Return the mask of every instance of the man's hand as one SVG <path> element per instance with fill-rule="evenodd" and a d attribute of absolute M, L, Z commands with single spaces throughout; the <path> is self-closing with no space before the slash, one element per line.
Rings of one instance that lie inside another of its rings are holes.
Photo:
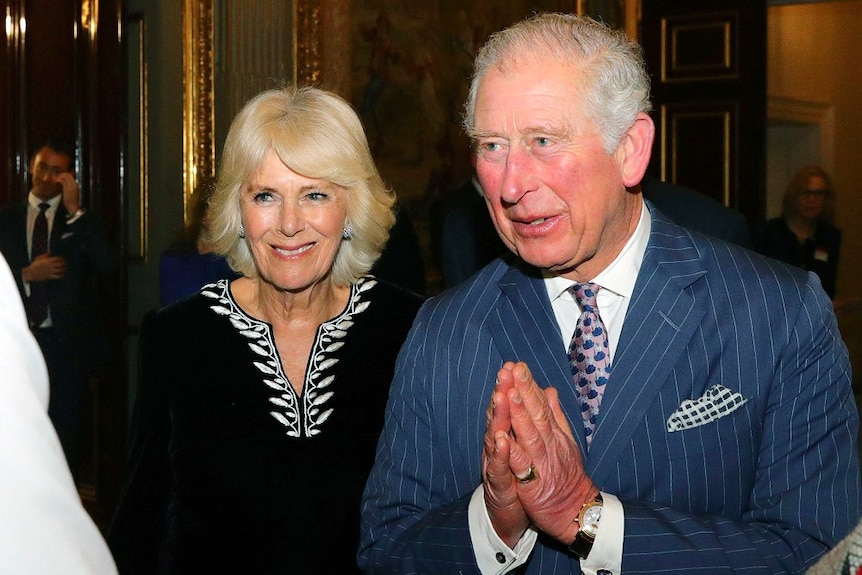
<path fill-rule="evenodd" d="M 66 260 L 60 256 L 54 256 L 49 253 L 45 253 L 36 257 L 30 265 L 22 269 L 23 280 L 29 283 L 59 279 L 65 276 L 67 268 Z"/>
<path fill-rule="evenodd" d="M 58 175 L 56 180 L 62 187 L 62 197 L 63 203 L 67 211 L 70 215 L 74 214 L 78 211 L 80 207 L 79 186 L 72 173 L 65 172 Z"/>
<path fill-rule="evenodd" d="M 512 442 L 508 392 L 513 386 L 510 370 L 514 364 L 508 361 L 499 372 L 496 386 L 486 413 L 487 428 L 484 440 L 483 465 L 483 480 L 485 503 L 491 522 L 497 534 L 512 549 L 529 526 L 529 521 L 520 502 L 517 491 L 517 480 L 511 472 L 510 447 Z"/>
<path fill-rule="evenodd" d="M 520 503 L 533 525 L 539 530 L 569 545 L 574 539 L 579 526 L 573 521 L 583 504 L 597 496 L 598 490 L 584 470 L 582 457 L 561 407 L 556 389 L 550 388 L 543 391 L 534 380 L 526 364 L 521 362 L 502 369 L 498 379 L 507 382 L 506 389 L 508 412 L 515 441 L 509 443 L 509 457 L 510 467 Z M 523 483 L 515 480 L 515 476 L 523 477 L 529 472 L 531 463 L 537 475 L 536 479 Z"/>

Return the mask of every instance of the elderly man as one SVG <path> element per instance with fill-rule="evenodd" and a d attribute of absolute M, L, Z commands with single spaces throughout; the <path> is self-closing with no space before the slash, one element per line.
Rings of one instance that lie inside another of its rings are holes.
<path fill-rule="evenodd" d="M 849 360 L 829 301 L 815 276 L 673 224 L 641 196 L 638 185 L 647 166 L 654 135 L 648 81 L 639 47 L 624 35 L 586 18 L 546 13 L 495 34 L 478 55 L 464 124 L 477 151 L 477 171 L 495 227 L 514 257 L 493 261 L 471 280 L 425 304 L 399 357 L 377 458 L 364 495 L 361 565 L 368 573 L 591 573 L 744 572 L 769 574 L 801 572 L 852 529 L 860 515 L 857 413 L 851 389 Z"/>

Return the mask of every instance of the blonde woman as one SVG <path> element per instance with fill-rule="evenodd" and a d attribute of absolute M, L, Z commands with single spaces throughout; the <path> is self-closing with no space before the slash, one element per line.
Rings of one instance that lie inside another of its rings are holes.
<path fill-rule="evenodd" d="M 362 126 L 351 107 L 338 96 L 315 88 L 289 88 L 264 92 L 250 101 L 234 120 L 226 140 L 218 182 L 209 210 L 209 242 L 243 278 L 206 285 L 198 294 L 148 316 L 141 327 L 140 384 L 133 423 L 125 489 L 109 538 L 122 573 L 354 573 L 359 533 L 359 501 L 380 432 L 396 356 L 422 300 L 418 296 L 366 274 L 380 254 L 394 221 L 392 193 L 385 187 L 373 163 Z"/>
<path fill-rule="evenodd" d="M 785 191 L 781 216 L 768 221 L 755 236 L 755 248 L 763 254 L 816 273 L 830 299 L 835 297 L 837 271 L 841 241 L 841 231 L 832 224 L 834 196 L 830 175 L 819 166 L 806 166 L 798 171 L 791 179 Z"/>

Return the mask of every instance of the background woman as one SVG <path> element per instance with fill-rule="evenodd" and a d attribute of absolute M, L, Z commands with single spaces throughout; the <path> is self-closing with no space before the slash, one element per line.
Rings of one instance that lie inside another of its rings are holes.
<path fill-rule="evenodd" d="M 213 253 L 206 236 L 207 220 L 210 199 L 214 191 L 214 183 L 211 178 L 204 178 L 195 191 L 194 202 L 191 212 L 191 218 L 176 241 L 160 256 L 159 266 L 160 295 L 161 305 L 165 306 L 198 291 L 203 285 L 225 278 L 235 279 L 239 276 L 231 270 L 224 256 Z"/>
<path fill-rule="evenodd" d="M 755 249 L 763 254 L 816 273 L 825 291 L 833 299 L 835 295 L 837 270 L 841 240 L 841 231 L 832 224 L 834 197 L 830 176 L 825 170 L 817 166 L 808 166 L 799 170 L 790 181 L 785 191 L 781 216 L 770 220 L 754 235 Z"/>
<path fill-rule="evenodd" d="M 289 88 L 260 93 L 236 116 L 226 140 L 217 187 L 211 202 L 209 236 L 212 245 L 243 278 L 206 285 L 193 297 L 148 315 L 141 327 L 140 377 L 124 494 L 108 538 L 122 573 L 356 573 L 360 496 L 373 458 L 397 353 L 422 301 L 414 294 L 366 274 L 381 252 L 393 222 L 394 195 L 385 188 L 374 165 L 361 124 L 353 110 L 338 96 L 313 88 Z"/>

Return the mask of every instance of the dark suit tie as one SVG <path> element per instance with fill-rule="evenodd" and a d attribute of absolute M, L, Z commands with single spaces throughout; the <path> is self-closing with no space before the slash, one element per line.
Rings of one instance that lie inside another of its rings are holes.
<path fill-rule="evenodd" d="M 581 409 L 586 434 L 587 446 L 591 444 L 593 433 L 595 429 L 597 415 L 607 380 L 611 370 L 607 332 L 599 314 L 595 296 L 601 287 L 592 283 L 576 284 L 569 288 L 582 310 L 576 325 L 575 331 L 569 347 L 569 355 L 574 382 L 581 402 Z"/>
<path fill-rule="evenodd" d="M 38 327 L 44 322 L 48 314 L 48 304 L 47 283 L 43 281 L 30 283 L 30 295 L 27 308 L 31 326 Z M 48 251 L 48 224 L 45 212 L 51 206 L 46 202 L 42 202 L 39 206 L 40 210 L 35 219 L 32 236 L 31 251 L 31 262 Z"/>

